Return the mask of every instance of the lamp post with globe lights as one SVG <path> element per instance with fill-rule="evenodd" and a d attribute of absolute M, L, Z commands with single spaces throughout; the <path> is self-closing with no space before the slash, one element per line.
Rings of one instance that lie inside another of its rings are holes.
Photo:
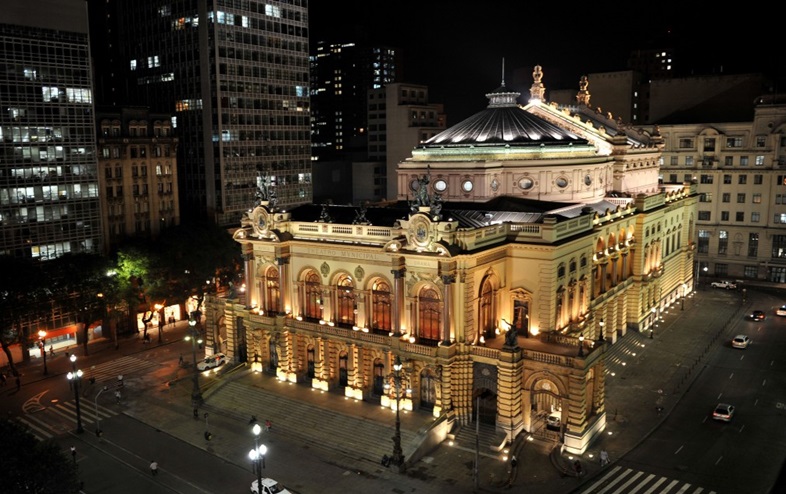
<path fill-rule="evenodd" d="M 252 431 L 255 437 L 255 447 L 249 453 L 249 457 L 254 464 L 257 476 L 257 492 L 262 493 L 262 485 L 261 481 L 262 477 L 262 469 L 265 468 L 265 455 L 268 448 L 263 444 L 259 445 L 259 437 L 262 430 L 261 426 L 256 422 L 252 428 Z"/>
<path fill-rule="evenodd" d="M 193 387 L 191 396 L 192 404 L 195 408 L 204 403 L 199 384 L 199 372 L 197 364 L 196 352 L 197 344 L 201 345 L 202 341 L 198 331 L 196 328 L 196 320 L 192 311 L 188 321 L 188 333 L 185 337 L 185 341 L 190 341 L 192 345 L 193 371 L 192 377 L 193 381 Z"/>
<path fill-rule="evenodd" d="M 403 365 L 399 356 L 397 354 L 393 367 L 393 380 L 395 391 L 396 412 L 395 431 L 393 438 L 393 453 L 390 462 L 398 467 L 399 472 L 403 472 L 405 468 L 404 456 L 401 444 L 400 413 L 402 393 Z"/>
<path fill-rule="evenodd" d="M 67 379 L 73 383 L 73 388 L 75 397 L 77 428 L 76 432 L 80 433 L 84 432 L 81 419 L 81 412 L 79 388 L 79 384 L 83 374 L 82 370 L 76 368 L 76 355 L 74 353 L 69 357 L 72 364 L 72 372 L 67 373 Z"/>
<path fill-rule="evenodd" d="M 583 333 L 582 332 L 578 338 L 579 346 L 578 356 L 583 358 L 584 354 L 584 342 L 585 338 Z"/>
<path fill-rule="evenodd" d="M 43 359 L 43 374 L 46 375 L 48 374 L 47 364 L 46 357 L 45 339 L 48 333 L 44 330 L 39 330 L 38 333 L 39 339 L 39 343 L 41 355 Z"/>

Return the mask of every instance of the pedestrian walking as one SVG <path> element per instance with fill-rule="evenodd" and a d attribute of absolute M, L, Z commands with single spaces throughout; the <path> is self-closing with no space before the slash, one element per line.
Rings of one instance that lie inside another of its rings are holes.
<path fill-rule="evenodd" d="M 158 464 L 154 459 L 152 462 L 151 460 L 150 467 L 151 473 L 154 477 L 155 476 L 158 474 Z"/>
<path fill-rule="evenodd" d="M 582 469 L 581 464 L 579 460 L 576 460 L 574 463 L 574 469 L 578 478 L 580 478 L 582 475 Z"/>
<path fill-rule="evenodd" d="M 55 352 L 53 348 L 53 345 L 50 345 L 50 347 L 49 351 L 50 357 L 55 357 Z"/>
<path fill-rule="evenodd" d="M 600 454 L 600 465 L 603 466 L 607 465 L 609 462 L 609 456 L 606 450 L 602 450 Z"/>
<path fill-rule="evenodd" d="M 265 428 L 267 432 L 271 431 L 272 429 L 272 423 L 268 418 L 265 422 Z"/>
<path fill-rule="evenodd" d="M 70 450 L 74 462 L 76 465 L 76 456 L 77 454 L 75 446 L 71 445 Z"/>
<path fill-rule="evenodd" d="M 179 365 L 183 366 L 184 361 L 182 353 L 181 353 L 179 357 Z"/>
<path fill-rule="evenodd" d="M 115 393 L 116 403 L 119 404 L 120 404 L 121 398 L 121 392 L 118 390 L 116 390 Z"/>

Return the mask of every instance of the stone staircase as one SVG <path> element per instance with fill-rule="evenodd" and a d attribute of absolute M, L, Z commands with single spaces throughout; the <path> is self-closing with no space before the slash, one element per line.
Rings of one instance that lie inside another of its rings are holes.
<path fill-rule="evenodd" d="M 268 389 L 252 386 L 236 381 L 229 381 L 213 390 L 203 408 L 220 410 L 222 414 L 234 416 L 242 420 L 249 420 L 253 414 L 263 426 L 265 420 L 271 420 L 273 425 L 272 433 L 291 437 L 308 444 L 314 449 L 344 455 L 349 463 L 360 460 L 379 464 L 382 456 L 391 454 L 395 429 L 395 414 L 387 409 L 384 422 L 342 412 L 320 404 L 318 399 L 313 402 L 295 399 Z M 415 431 L 401 426 L 401 443 L 405 458 L 413 453 L 422 440 L 422 436 Z M 324 397 L 329 401 L 343 403 L 344 398 L 335 392 Z M 374 407 L 373 403 L 352 403 L 358 407 Z M 307 394 L 307 388 L 298 391 Z"/>
<path fill-rule="evenodd" d="M 454 447 L 474 452 L 476 449 L 476 436 L 477 440 L 478 451 L 482 455 L 497 458 L 501 455 L 506 445 L 505 433 L 497 432 L 494 425 L 480 423 L 479 434 L 476 434 L 476 425 L 472 424 L 460 426 L 453 432 L 448 434 L 448 438 L 454 442 Z"/>

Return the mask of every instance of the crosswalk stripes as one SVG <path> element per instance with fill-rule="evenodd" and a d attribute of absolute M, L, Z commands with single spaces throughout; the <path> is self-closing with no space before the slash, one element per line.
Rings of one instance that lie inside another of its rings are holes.
<path fill-rule="evenodd" d="M 76 423 L 77 416 L 75 400 L 71 400 L 47 407 L 33 413 L 26 413 L 16 417 L 16 421 L 20 423 L 39 440 L 46 440 L 62 434 L 73 428 Z M 99 405 L 97 409 L 93 403 L 80 402 L 81 420 L 84 427 L 95 424 L 97 420 L 104 420 L 116 416 L 120 412 Z"/>
<path fill-rule="evenodd" d="M 582 490 L 580 494 L 700 494 L 705 492 L 704 488 L 695 486 L 689 483 L 633 469 L 615 466 L 588 487 Z M 715 491 L 707 491 L 707 494 L 716 494 Z"/>
<path fill-rule="evenodd" d="M 104 384 L 108 382 L 115 383 L 119 375 L 128 375 L 140 371 L 145 371 L 157 366 L 161 365 L 154 361 L 145 360 L 131 356 L 124 356 L 119 358 L 93 366 L 83 370 L 84 373 L 83 380 L 95 379 L 95 382 Z"/>

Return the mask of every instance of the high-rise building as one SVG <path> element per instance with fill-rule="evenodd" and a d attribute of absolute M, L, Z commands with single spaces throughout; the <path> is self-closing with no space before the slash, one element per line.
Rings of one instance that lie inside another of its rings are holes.
<path fill-rule="evenodd" d="M 261 171 L 271 178 L 279 207 L 311 202 L 308 30 L 307 1 L 294 0 L 285 4 L 248 2 L 240 6 L 230 2 L 207 0 L 167 3 L 109 1 L 114 7 L 100 11 L 109 18 L 101 35 L 115 40 L 116 63 L 107 65 L 107 70 L 123 70 L 128 81 L 129 104 L 149 106 L 152 112 L 172 113 L 174 135 L 179 138 L 178 175 L 183 222 L 206 220 L 221 225 L 236 225 L 255 193 L 257 177 Z M 106 81 L 112 78 L 97 76 L 97 80 Z"/>
<path fill-rule="evenodd" d="M 22 2 L 11 2 L 4 6 L 0 29 L 0 138 L 0 252 L 17 257 L 47 260 L 67 253 L 102 252 L 102 232 L 99 197 L 91 69 L 86 3 L 81 0 L 43 0 L 32 5 Z"/>

